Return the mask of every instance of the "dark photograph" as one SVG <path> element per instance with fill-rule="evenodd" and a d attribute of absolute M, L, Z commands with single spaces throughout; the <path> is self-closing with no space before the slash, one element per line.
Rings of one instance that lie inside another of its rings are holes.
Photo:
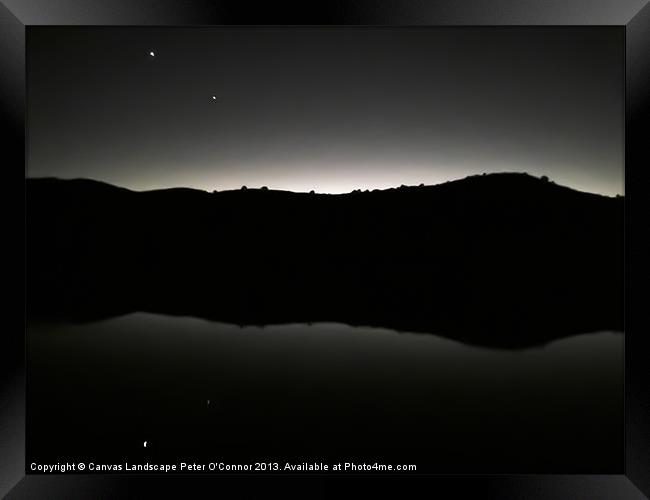
<path fill-rule="evenodd" d="M 386 467 L 410 473 L 457 474 L 623 474 L 624 459 L 624 31 L 611 27 L 42 27 L 27 29 L 26 265 L 27 473 L 47 472 L 29 464 L 94 463 L 91 472 L 125 472 L 126 464 L 212 464 L 215 473 L 319 471 L 380 472 Z"/>

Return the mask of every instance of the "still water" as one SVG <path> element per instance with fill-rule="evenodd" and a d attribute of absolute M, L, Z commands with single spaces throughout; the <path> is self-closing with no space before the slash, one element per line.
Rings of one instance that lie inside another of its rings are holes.
<path fill-rule="evenodd" d="M 245 327 L 190 318 L 139 313 L 87 324 L 28 324 L 28 462 L 87 461 L 201 460 L 237 462 L 276 461 L 363 461 L 418 464 L 418 472 L 451 473 L 621 473 L 623 461 L 623 334 L 602 331 L 576 336 L 531 349 L 508 351 L 471 346 L 432 335 L 407 333 L 330 323 Z"/>

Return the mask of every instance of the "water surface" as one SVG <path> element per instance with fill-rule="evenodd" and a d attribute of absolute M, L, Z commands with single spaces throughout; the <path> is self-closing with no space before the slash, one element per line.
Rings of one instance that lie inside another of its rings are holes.
<path fill-rule="evenodd" d="M 430 335 L 325 323 L 244 328 L 192 318 L 138 313 L 88 324 L 32 324 L 28 325 L 28 461 L 55 462 L 67 459 L 103 461 L 185 459 L 228 461 L 377 461 L 385 463 L 416 463 L 420 472 L 461 473 L 480 472 L 615 473 L 622 472 L 623 442 L 623 337 L 620 333 L 600 332 L 576 336 L 531 349 L 511 351 L 475 347 Z"/>

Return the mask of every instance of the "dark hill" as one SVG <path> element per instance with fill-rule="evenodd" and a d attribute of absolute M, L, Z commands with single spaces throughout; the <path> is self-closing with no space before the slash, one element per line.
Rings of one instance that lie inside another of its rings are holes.
<path fill-rule="evenodd" d="M 188 189 L 136 192 L 89 180 L 27 179 L 27 311 L 30 318 L 47 316 L 81 320 L 136 311 L 191 315 L 240 324 L 335 321 L 438 334 L 481 345 L 522 348 L 572 334 L 606 329 L 623 330 L 623 198 L 610 198 L 577 191 L 523 174 L 490 174 L 437 185 L 331 195 L 252 189 L 211 193 Z"/>

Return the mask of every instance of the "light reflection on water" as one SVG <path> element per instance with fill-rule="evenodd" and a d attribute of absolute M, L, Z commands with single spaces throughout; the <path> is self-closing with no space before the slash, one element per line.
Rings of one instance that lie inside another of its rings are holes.
<path fill-rule="evenodd" d="M 579 335 L 527 350 L 507 351 L 470 346 L 436 336 L 326 323 L 244 327 L 190 318 L 138 313 L 85 325 L 29 325 L 28 330 L 29 453 L 41 457 L 70 454 L 140 456 L 143 440 L 148 439 L 147 454 L 206 456 L 216 453 L 236 457 L 316 456 L 401 457 L 432 465 L 434 472 L 460 472 L 494 470 L 502 472 L 617 472 L 622 465 L 623 411 L 623 335 L 607 332 Z"/>

